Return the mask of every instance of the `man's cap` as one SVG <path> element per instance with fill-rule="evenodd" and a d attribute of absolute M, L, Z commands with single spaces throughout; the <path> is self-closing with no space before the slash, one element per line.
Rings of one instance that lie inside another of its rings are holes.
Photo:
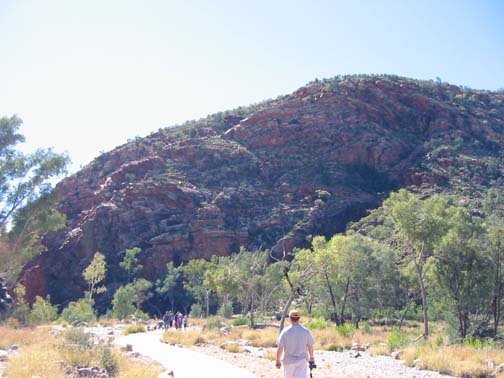
<path fill-rule="evenodd" d="M 289 317 L 292 318 L 300 318 L 300 314 L 299 311 L 295 310 L 291 310 L 289 313 Z"/>

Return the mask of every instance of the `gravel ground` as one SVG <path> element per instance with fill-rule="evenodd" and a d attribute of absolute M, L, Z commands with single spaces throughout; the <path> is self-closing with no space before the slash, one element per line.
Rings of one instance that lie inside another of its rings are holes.
<path fill-rule="evenodd" d="M 450 377 L 435 372 L 406 367 L 401 360 L 397 360 L 386 356 L 371 356 L 365 352 L 345 351 L 341 352 L 315 351 L 315 356 L 317 368 L 312 371 L 313 378 L 390 378 L 394 377 L 415 378 L 429 378 Z M 267 354 L 273 355 L 276 349 L 267 349 L 246 347 L 245 352 L 237 353 L 230 353 L 216 346 L 208 346 L 192 347 L 193 350 L 213 356 L 253 372 L 258 377 L 282 377 L 281 372 L 275 368 L 274 361 L 262 357 Z"/>
<path fill-rule="evenodd" d="M 347 351 L 341 352 L 315 351 L 317 368 L 312 371 L 313 378 L 392 378 L 396 377 L 407 378 L 429 378 L 450 377 L 435 372 L 406 367 L 401 360 L 397 360 L 387 356 L 372 356 L 365 352 Z M 226 362 L 249 371 L 259 378 L 279 378 L 283 376 L 281 370 L 276 369 L 274 360 L 269 359 L 275 355 L 275 348 L 256 348 L 247 346 L 243 347 L 241 352 L 235 353 L 228 352 L 216 345 L 201 345 L 188 348 L 194 352 L 201 353 Z M 87 329 L 100 336 L 120 336 L 123 331 L 119 328 L 97 327 L 99 328 Z M 146 338 L 145 343 L 151 348 L 161 348 L 167 344 L 153 342 L 151 338 Z M 206 378 L 219 378 L 221 375 L 219 371 L 206 371 Z M 133 350 L 139 351 L 143 346 L 139 345 L 135 346 L 133 342 Z M 136 342 L 143 343 L 141 336 Z M 155 333 L 160 335 L 160 331 L 148 332 Z"/>

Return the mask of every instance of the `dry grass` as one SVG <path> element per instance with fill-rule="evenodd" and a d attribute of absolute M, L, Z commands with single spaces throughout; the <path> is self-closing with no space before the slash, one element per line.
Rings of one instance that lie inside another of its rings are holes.
<path fill-rule="evenodd" d="M 274 328 L 266 328 L 264 329 L 259 329 L 255 330 L 249 329 L 241 329 L 237 332 L 233 331 L 238 337 L 242 339 L 249 340 L 252 346 L 257 347 L 261 347 L 266 348 L 271 347 L 275 347 L 278 336 L 278 329 Z"/>
<path fill-rule="evenodd" d="M 164 369 L 159 365 L 155 363 L 149 362 L 141 363 L 143 362 L 133 362 L 129 360 L 126 356 L 121 354 L 117 357 L 119 368 L 119 370 L 117 374 L 117 378 L 156 378 L 162 373 Z"/>
<path fill-rule="evenodd" d="M 49 330 L 47 327 L 29 328 L 14 329 L 9 327 L 0 326 L 0 349 L 9 349 L 13 344 L 17 344 L 21 346 L 31 345 L 31 344 L 42 341 L 47 338 Z"/>
<path fill-rule="evenodd" d="M 417 366 L 422 369 L 427 369 L 462 377 L 478 377 L 491 376 L 494 370 L 494 366 L 504 363 L 504 350 L 492 348 L 478 348 L 462 345 L 447 345 L 437 346 L 428 340 L 418 345 L 412 345 L 405 348 L 402 352 L 402 356 L 407 366 Z"/>
<path fill-rule="evenodd" d="M 123 331 L 124 335 L 132 334 L 137 333 L 141 333 L 146 332 L 146 328 L 144 324 L 139 323 L 135 323 L 133 324 L 129 324 Z"/>
<path fill-rule="evenodd" d="M 192 346 L 198 344 L 205 344 L 210 342 L 210 341 L 214 342 L 220 339 L 220 335 L 218 331 L 204 331 L 194 330 L 186 330 L 182 331 L 168 331 L 164 332 L 163 337 L 163 342 L 170 344 L 177 345 Z"/>
<path fill-rule="evenodd" d="M 103 346 L 97 346 L 90 349 L 69 348 L 65 343 L 63 334 L 56 336 L 52 335 L 49 327 L 41 327 L 33 329 L 24 329 L 16 330 L 5 327 L 0 327 L 0 344 L 9 347 L 13 344 L 21 344 L 20 353 L 10 358 L 5 365 L 5 375 L 10 378 L 24 378 L 34 376 L 52 378 L 65 377 L 65 366 L 101 366 L 101 359 Z M 144 364 L 130 361 L 117 350 L 112 350 L 112 358 L 117 364 L 117 377 L 129 377 L 152 378 L 157 377 L 162 370 L 157 364 Z"/>
<path fill-rule="evenodd" d="M 243 351 L 243 350 L 239 345 L 235 344 L 228 344 L 224 347 L 227 352 L 234 353 L 239 353 Z"/>
<path fill-rule="evenodd" d="M 8 360 L 5 371 L 7 377 L 12 378 L 23 378 L 37 376 L 44 378 L 57 378 L 65 376 L 61 356 L 58 350 L 44 343 L 37 343 L 22 348 L 21 353 L 15 357 Z"/>

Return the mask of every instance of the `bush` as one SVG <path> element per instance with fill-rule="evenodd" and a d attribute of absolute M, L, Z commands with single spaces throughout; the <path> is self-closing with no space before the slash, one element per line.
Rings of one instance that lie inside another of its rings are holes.
<path fill-rule="evenodd" d="M 24 301 L 15 305 L 10 315 L 13 318 L 20 322 L 19 323 L 23 324 L 27 324 L 29 321 L 30 313 L 30 309 L 29 305 L 25 302 Z"/>
<path fill-rule="evenodd" d="M 33 325 L 47 324 L 57 319 L 57 310 L 55 306 L 51 305 L 48 297 L 46 301 L 41 296 L 37 296 L 30 312 L 29 317 L 29 323 Z"/>
<path fill-rule="evenodd" d="M 369 323 L 365 322 L 363 326 L 362 331 L 365 334 L 371 334 L 373 333 L 373 329 L 372 328 L 369 324 Z"/>
<path fill-rule="evenodd" d="M 409 341 L 406 335 L 397 329 L 393 329 L 387 340 L 387 344 L 390 350 L 395 350 L 409 343 Z"/>
<path fill-rule="evenodd" d="M 78 328 L 71 328 L 65 331 L 63 335 L 66 347 L 70 349 L 75 349 L 81 352 L 91 349 L 93 345 L 92 335 L 83 331 L 82 329 Z"/>
<path fill-rule="evenodd" d="M 110 376 L 115 376 L 117 372 L 118 368 L 118 363 L 117 359 L 111 349 L 108 345 L 101 348 L 100 357 L 100 364 L 107 372 Z"/>
<path fill-rule="evenodd" d="M 306 327 L 310 329 L 310 330 L 317 329 L 326 329 L 327 327 L 327 323 L 325 319 L 321 318 L 314 318 L 316 319 L 311 319 L 307 324 L 306 322 Z"/>
<path fill-rule="evenodd" d="M 228 325 L 226 324 L 225 320 L 222 317 L 218 316 L 214 316 L 206 319 L 204 324 L 203 327 L 204 330 L 215 329 L 219 329 Z"/>
<path fill-rule="evenodd" d="M 464 340 L 463 344 L 468 347 L 474 348 L 475 349 L 492 348 L 496 348 L 497 344 L 494 340 L 490 339 L 469 338 Z"/>
<path fill-rule="evenodd" d="M 136 308 L 133 303 L 133 299 L 135 295 L 134 289 L 130 286 L 122 286 L 117 289 L 114 295 L 112 303 L 113 303 L 113 309 L 112 311 L 114 318 L 120 319 L 124 319 L 131 315 L 133 315 L 137 309 Z"/>
<path fill-rule="evenodd" d="M 355 325 L 354 327 L 352 324 L 346 323 L 337 327 L 337 331 L 340 336 L 347 338 L 352 338 L 356 331 Z"/>
<path fill-rule="evenodd" d="M 95 316 L 92 304 L 87 300 L 83 298 L 76 302 L 70 302 L 68 306 L 62 311 L 61 318 L 70 324 L 73 324 L 83 322 L 91 323 L 96 321 L 96 316 Z"/>
<path fill-rule="evenodd" d="M 250 325 L 250 320 L 248 318 L 244 317 L 240 317 L 235 319 L 234 319 L 232 323 L 233 326 L 237 326 Z"/>

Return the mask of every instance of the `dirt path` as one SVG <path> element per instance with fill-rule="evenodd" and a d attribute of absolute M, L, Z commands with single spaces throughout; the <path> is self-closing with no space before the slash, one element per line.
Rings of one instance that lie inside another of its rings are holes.
<path fill-rule="evenodd" d="M 255 375 L 246 370 L 210 356 L 187 349 L 169 345 L 161 342 L 162 331 L 154 331 L 146 333 L 141 333 L 118 337 L 114 342 L 121 346 L 132 345 L 133 351 L 156 360 L 166 368 L 168 372 L 173 371 L 173 378 L 191 378 L 208 377 L 231 378 L 257 378 Z"/>
<path fill-rule="evenodd" d="M 139 353 L 159 362 L 169 371 L 173 370 L 175 378 L 264 378 L 281 377 L 282 373 L 273 366 L 275 362 L 263 357 L 268 350 L 271 354 L 275 349 L 247 348 L 241 353 L 229 353 L 217 346 L 210 345 L 188 348 L 184 348 L 168 345 L 160 342 L 162 332 L 160 330 L 126 336 L 118 336 L 115 342 L 122 346 L 129 344 L 133 346 L 133 350 Z M 393 378 L 397 377 L 406 378 L 439 378 L 448 376 L 431 371 L 419 370 L 405 366 L 402 361 L 383 356 L 371 356 L 365 352 L 356 353 L 352 351 L 337 352 L 319 351 L 315 352 L 318 368 L 313 371 L 313 378 Z"/>

